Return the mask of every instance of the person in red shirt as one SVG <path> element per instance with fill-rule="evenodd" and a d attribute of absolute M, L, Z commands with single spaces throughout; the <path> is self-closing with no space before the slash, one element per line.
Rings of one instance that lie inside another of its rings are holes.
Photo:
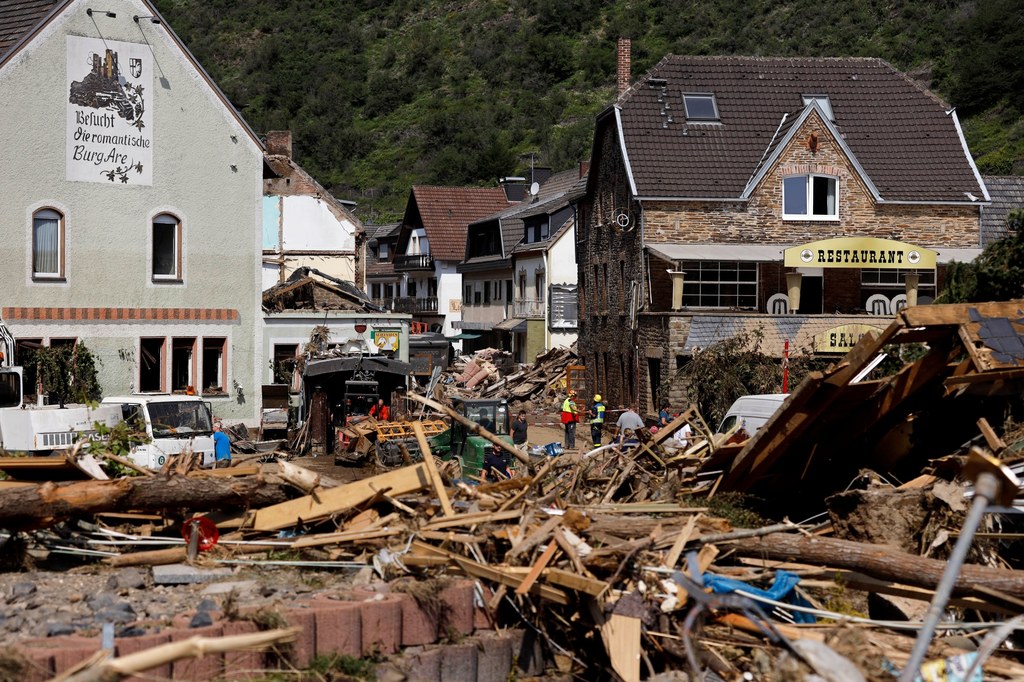
<path fill-rule="evenodd" d="M 383 398 L 379 398 L 377 403 L 369 410 L 369 415 L 380 421 L 389 421 L 389 408 L 385 403 Z"/>

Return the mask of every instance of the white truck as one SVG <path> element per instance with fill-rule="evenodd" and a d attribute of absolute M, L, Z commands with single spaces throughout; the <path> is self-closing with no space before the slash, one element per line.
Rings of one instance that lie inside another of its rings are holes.
<path fill-rule="evenodd" d="M 187 451 L 195 452 L 201 456 L 201 465 L 205 467 L 213 466 L 214 461 L 213 420 L 210 405 L 198 396 L 167 394 L 130 394 L 132 395 L 105 397 L 100 406 L 111 406 L 119 409 L 119 419 L 135 420 L 150 439 L 148 443 L 132 446 L 131 459 L 138 465 L 154 469 L 162 468 L 169 457 Z"/>
<path fill-rule="evenodd" d="M 26 405 L 24 401 L 22 368 L 13 364 L 15 343 L 5 325 L 0 320 L 0 449 L 15 453 L 23 453 L 41 456 L 72 449 L 79 440 L 95 438 L 97 434 L 95 423 L 99 422 L 109 427 L 117 425 L 121 419 L 120 411 L 110 406 L 68 405 L 62 408 L 55 405 Z"/>

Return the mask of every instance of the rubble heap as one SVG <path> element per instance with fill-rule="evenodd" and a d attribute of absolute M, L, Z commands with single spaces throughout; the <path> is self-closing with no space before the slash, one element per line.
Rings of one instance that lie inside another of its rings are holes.
<path fill-rule="evenodd" d="M 198 472 L 186 461 L 153 475 L 104 481 L 8 485 L 0 502 L 0 525 L 42 548 L 60 544 L 86 548 L 94 537 L 117 532 L 121 544 L 102 560 L 113 566 L 159 565 L 192 560 L 217 565 L 287 556 L 324 566 L 372 568 L 380 581 L 422 582 L 457 574 L 475 582 L 491 628 L 522 627 L 540 644 L 548 672 L 583 679 L 666 679 L 682 670 L 696 679 L 793 679 L 892 680 L 911 660 L 919 630 L 931 669 L 983 670 L 986 680 L 1023 679 L 1024 670 L 1014 638 L 1024 597 L 1024 564 L 1016 524 L 1024 435 L 990 419 L 1015 402 L 1024 373 L 1024 332 L 1019 303 L 905 310 L 882 335 L 870 334 L 835 368 L 806 380 L 762 431 L 743 443 L 729 443 L 731 434 L 713 434 L 693 407 L 655 435 L 642 428 L 609 445 L 555 457 L 527 455 L 474 425 L 492 444 L 514 456 L 514 475 L 490 480 L 460 477 L 457 468 L 433 458 L 422 427 L 414 429 L 423 460 L 344 484 L 286 462 Z M 889 378 L 865 379 L 861 372 L 885 346 L 924 341 L 926 350 Z M 888 434 L 939 413 L 955 437 L 929 440 L 927 453 Z M 974 531 L 968 509 L 984 506 L 988 496 L 1001 507 Z M 129 530 L 128 510 L 147 515 L 148 533 Z M 926 625 L 933 614 L 946 616 L 934 639 Z M 429 399 L 409 396 L 443 415 L 452 410 Z M 686 423 L 694 431 L 685 443 L 671 436 Z M 154 548 L 160 537 L 197 539 Z M 788 509 L 812 510 L 804 516 L 785 517 Z M 957 555 L 965 535 L 971 551 Z"/>

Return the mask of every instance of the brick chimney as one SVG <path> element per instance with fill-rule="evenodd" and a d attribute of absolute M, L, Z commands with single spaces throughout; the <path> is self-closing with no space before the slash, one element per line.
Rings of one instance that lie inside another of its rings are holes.
<path fill-rule="evenodd" d="M 589 173 L 591 161 L 588 159 L 579 163 L 579 178 L 583 178 Z"/>
<path fill-rule="evenodd" d="M 268 155 L 292 157 L 292 137 L 290 131 L 268 131 L 266 135 L 266 146 Z"/>
<path fill-rule="evenodd" d="M 617 95 L 621 96 L 629 87 L 631 82 L 631 40 L 628 38 L 619 38 L 617 44 Z"/>

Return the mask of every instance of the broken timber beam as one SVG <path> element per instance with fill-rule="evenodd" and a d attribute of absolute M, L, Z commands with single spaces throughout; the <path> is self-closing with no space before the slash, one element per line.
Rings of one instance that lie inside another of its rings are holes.
<path fill-rule="evenodd" d="M 349 510 L 371 499 L 382 490 L 387 490 L 390 495 L 397 496 L 414 492 L 432 486 L 425 464 L 421 463 L 318 492 L 317 496 L 309 495 L 256 510 L 253 515 L 253 530 L 278 530 L 296 525 L 299 521 L 306 522 L 322 519 L 339 512 Z"/>

